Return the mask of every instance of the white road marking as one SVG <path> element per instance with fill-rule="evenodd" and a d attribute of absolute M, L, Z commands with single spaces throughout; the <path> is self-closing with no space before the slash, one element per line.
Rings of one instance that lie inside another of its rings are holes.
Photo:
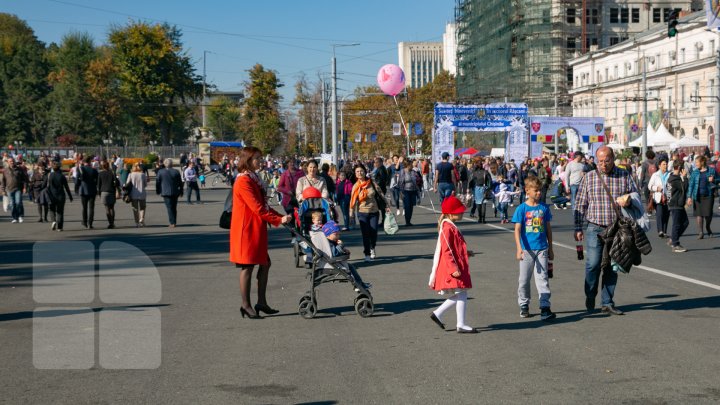
<path fill-rule="evenodd" d="M 714 284 L 688 277 L 653 268 L 641 265 L 633 267 L 667 277 L 672 278 L 694 284 L 720 291 L 720 285 Z M 502 230 L 510 233 L 514 233 L 514 229 L 510 229 L 492 224 L 483 224 L 486 226 L 496 229 Z M 557 242 L 553 242 L 553 245 L 570 250 L 576 250 L 575 246 L 572 246 Z M 416 206 L 418 207 L 433 212 L 437 214 L 437 211 L 423 206 Z M 477 223 L 476 219 L 464 218 L 462 219 L 465 221 Z"/>

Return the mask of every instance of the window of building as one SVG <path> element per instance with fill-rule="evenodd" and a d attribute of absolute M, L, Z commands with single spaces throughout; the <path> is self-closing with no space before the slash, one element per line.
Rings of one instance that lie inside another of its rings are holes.
<path fill-rule="evenodd" d="M 629 22 L 629 9 L 625 8 L 621 8 L 620 11 L 620 22 L 625 24 Z"/>
<path fill-rule="evenodd" d="M 640 21 L 640 12 L 639 8 L 632 8 L 631 11 L 631 22 L 634 23 L 639 23 Z"/>
<path fill-rule="evenodd" d="M 610 8 L 610 23 L 619 23 L 619 13 L 620 9 L 618 8 Z"/>
<path fill-rule="evenodd" d="M 694 82 L 694 94 L 695 98 L 694 99 L 694 107 L 697 108 L 699 107 L 699 103 L 700 99 L 699 100 L 700 92 L 699 94 L 700 89 L 700 85 L 698 81 Z"/>
<path fill-rule="evenodd" d="M 667 89 L 667 109 L 672 109 L 673 105 L 672 102 L 672 96 L 673 90 L 671 87 Z"/>
<path fill-rule="evenodd" d="M 575 24 L 576 14 L 576 9 L 574 8 L 568 8 L 566 14 L 566 22 L 569 24 Z"/>
<path fill-rule="evenodd" d="M 599 22 L 599 16 L 598 9 L 586 9 L 585 20 L 586 18 L 586 24 L 598 24 Z"/>
<path fill-rule="evenodd" d="M 714 98 L 716 95 L 715 81 L 714 79 L 710 79 L 709 82 L 709 93 L 711 98 Z"/>
<path fill-rule="evenodd" d="M 684 64 L 685 62 L 685 48 L 681 48 L 680 51 L 680 59 L 679 63 Z"/>
<path fill-rule="evenodd" d="M 608 78 L 609 74 L 609 68 L 605 68 L 605 75 L 606 79 Z"/>
<path fill-rule="evenodd" d="M 610 37 L 609 40 L 610 41 L 609 44 L 611 46 L 618 44 L 620 42 L 620 38 L 618 37 Z"/>
<path fill-rule="evenodd" d="M 568 50 L 573 51 L 576 49 L 576 38 L 574 37 L 568 37 L 567 39 L 566 46 Z"/>
<path fill-rule="evenodd" d="M 614 75 L 613 77 L 616 81 L 619 78 L 618 73 L 618 67 L 616 64 L 614 67 Z"/>
<path fill-rule="evenodd" d="M 681 87 L 680 92 L 681 92 L 680 96 L 681 100 L 681 107 L 683 108 L 687 108 L 687 102 L 686 98 L 685 89 L 686 86 L 683 84 Z"/>
<path fill-rule="evenodd" d="M 596 72 L 596 83 L 598 83 L 598 84 L 602 82 L 602 78 L 600 74 L 600 72 L 598 69 Z"/>
<path fill-rule="evenodd" d="M 653 23 L 660 23 L 662 18 L 662 9 L 660 8 L 653 8 L 652 11 L 652 19 Z"/>

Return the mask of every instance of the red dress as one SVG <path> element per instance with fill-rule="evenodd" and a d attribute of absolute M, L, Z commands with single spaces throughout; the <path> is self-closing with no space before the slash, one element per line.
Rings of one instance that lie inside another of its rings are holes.
<path fill-rule="evenodd" d="M 455 224 L 448 220 L 442 222 L 442 233 L 439 233 L 436 249 L 432 274 L 430 282 L 434 281 L 433 289 L 437 291 L 472 288 L 466 243 L 464 238 Z M 456 278 L 450 275 L 456 271 L 460 271 L 460 276 Z"/>
<path fill-rule="evenodd" d="M 241 174 L 236 178 L 233 188 L 233 206 L 230 233 L 230 255 L 229 260 L 234 263 L 247 265 L 252 264 L 265 265 L 269 264 L 267 223 L 277 226 L 281 224 L 282 216 L 268 205 L 263 195 L 261 186 L 253 179 L 253 175 Z"/>

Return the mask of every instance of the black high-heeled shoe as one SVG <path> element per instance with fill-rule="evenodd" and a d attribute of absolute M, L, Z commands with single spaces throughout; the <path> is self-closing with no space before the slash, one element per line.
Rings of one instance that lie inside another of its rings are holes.
<path fill-rule="evenodd" d="M 259 314 L 261 313 L 259 312 L 263 312 L 269 315 L 276 314 L 280 311 L 272 308 L 267 305 L 256 304 L 254 307 L 256 313 Z"/>
<path fill-rule="evenodd" d="M 246 310 L 242 307 L 240 308 L 240 312 L 243 318 L 245 318 L 246 314 L 250 319 L 263 319 L 263 317 L 256 313 L 255 315 L 251 314 Z"/>

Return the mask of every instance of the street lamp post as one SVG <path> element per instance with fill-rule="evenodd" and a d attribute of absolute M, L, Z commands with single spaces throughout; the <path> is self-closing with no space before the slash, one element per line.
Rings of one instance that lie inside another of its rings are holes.
<path fill-rule="evenodd" d="M 336 62 L 335 51 L 336 47 L 340 47 L 357 46 L 361 44 L 357 43 L 353 43 L 351 44 L 332 44 L 333 52 L 331 63 L 332 86 L 331 93 L 331 99 L 332 123 L 331 127 L 332 133 L 332 149 L 331 147 L 332 155 L 332 163 L 337 166 L 338 161 L 337 157 L 337 88 Z"/>
<path fill-rule="evenodd" d="M 109 155 L 109 148 L 112 143 L 113 140 L 111 135 L 109 133 L 107 138 L 103 138 L 103 143 L 105 147 L 105 157 L 108 157 Z"/>

